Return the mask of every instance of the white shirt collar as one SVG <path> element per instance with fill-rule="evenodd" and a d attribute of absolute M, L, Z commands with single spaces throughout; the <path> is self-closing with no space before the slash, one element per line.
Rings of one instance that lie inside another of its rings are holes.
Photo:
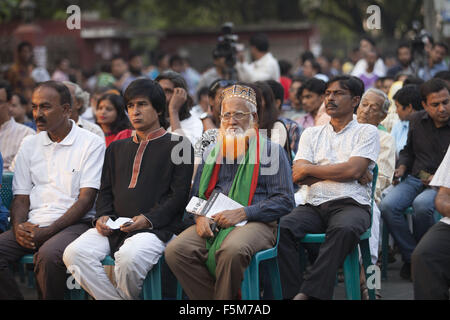
<path fill-rule="evenodd" d="M 72 127 L 70 131 L 62 141 L 57 144 L 68 146 L 73 144 L 74 143 L 78 127 L 72 119 L 68 119 L 71 123 Z M 43 145 L 47 146 L 56 143 L 50 139 L 47 132 L 45 131 L 43 135 Z"/>

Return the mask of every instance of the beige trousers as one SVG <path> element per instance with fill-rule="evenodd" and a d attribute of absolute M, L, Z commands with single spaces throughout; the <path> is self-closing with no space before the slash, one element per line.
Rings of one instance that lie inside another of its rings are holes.
<path fill-rule="evenodd" d="M 188 228 L 168 244 L 165 251 L 165 259 L 170 268 L 182 286 L 185 292 L 191 300 L 210 300 L 214 299 L 223 300 L 237 299 L 245 269 L 249 266 L 252 257 L 256 252 L 273 247 L 276 241 L 276 222 L 267 223 L 255 222 L 248 222 L 245 226 L 234 228 L 225 239 L 216 254 L 216 281 L 210 274 L 205 264 L 207 257 L 206 240 L 197 234 L 195 225 Z"/>

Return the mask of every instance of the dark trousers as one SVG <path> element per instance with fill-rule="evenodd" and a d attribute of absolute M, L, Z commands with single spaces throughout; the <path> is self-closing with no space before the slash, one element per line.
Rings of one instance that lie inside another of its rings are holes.
<path fill-rule="evenodd" d="M 317 299 L 332 299 L 337 271 L 344 261 L 346 257 L 357 245 L 360 237 L 370 226 L 370 206 L 363 206 L 352 199 L 347 198 L 339 200 L 326 202 L 316 207 L 308 204 L 299 206 L 289 214 L 281 218 L 280 225 L 280 240 L 278 250 L 278 258 L 284 299 L 290 299 L 300 292 Z M 299 241 L 308 233 L 326 233 L 325 241 L 320 247 L 317 257 L 302 281 L 300 271 L 299 248 Z"/>
<path fill-rule="evenodd" d="M 24 248 L 18 244 L 12 230 L 8 230 L 0 235 L 0 299 L 24 299 L 20 291 L 9 268 L 10 263 L 18 261 L 23 255 L 35 253 L 34 258 L 34 269 L 39 298 L 42 299 L 64 299 L 64 293 L 66 289 L 66 280 L 68 275 L 62 259 L 63 253 L 66 247 L 89 228 L 89 224 L 85 223 L 78 223 L 62 230 L 42 244 L 37 250 L 32 250 Z"/>
<path fill-rule="evenodd" d="M 412 275 L 414 286 L 414 295 L 415 299 L 424 300 L 449 300 L 450 276 L 450 225 L 442 222 L 438 222 L 424 235 L 416 247 L 412 255 Z"/>

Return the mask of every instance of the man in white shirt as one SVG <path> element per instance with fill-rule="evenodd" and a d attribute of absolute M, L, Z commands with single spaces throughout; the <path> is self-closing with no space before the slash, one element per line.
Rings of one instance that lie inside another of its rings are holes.
<path fill-rule="evenodd" d="M 444 217 L 425 234 L 420 241 L 413 252 L 412 257 L 412 277 L 414 285 L 414 298 L 420 300 L 449 300 L 450 268 L 450 195 L 450 147 L 429 185 L 440 188 L 435 200 L 435 205 L 438 212 Z"/>
<path fill-rule="evenodd" d="M 347 256 L 357 246 L 360 236 L 370 227 L 370 215 L 371 173 L 379 154 L 379 136 L 376 127 L 368 124 L 360 124 L 353 117 L 353 111 L 358 105 L 364 90 L 363 81 L 351 76 L 339 76 L 329 80 L 325 94 L 326 113 L 332 118 L 326 125 L 307 128 L 302 135 L 293 167 L 293 182 L 310 186 L 306 199 L 306 204 L 298 206 L 289 214 L 280 219 L 280 238 L 278 256 L 284 298 L 305 299 L 313 298 L 320 299 L 332 299 L 337 271 Z M 308 233 L 326 233 L 325 242 L 321 244 L 320 249 L 313 265 L 302 283 L 297 248 L 297 243 Z"/>
<path fill-rule="evenodd" d="M 373 210 L 371 232 L 371 236 L 369 240 L 372 262 L 375 265 L 378 259 L 379 243 L 379 231 L 380 211 L 378 207 L 381 200 L 382 192 L 391 185 L 395 169 L 395 152 L 396 148 L 394 138 L 384 130 L 378 129 L 380 140 L 380 152 L 377 160 L 378 170 L 378 175 L 373 206 Z M 362 96 L 360 105 L 357 110 L 357 122 L 370 124 L 378 128 L 379 124 L 386 117 L 390 105 L 390 101 L 388 97 L 383 91 L 373 88 L 369 88 Z"/>
<path fill-rule="evenodd" d="M 9 110 L 12 97 L 11 89 L 8 83 L 4 81 L 0 81 L 0 151 L 3 157 L 3 171 L 11 171 L 10 166 L 14 159 L 18 151 L 24 137 L 35 134 L 34 130 L 26 126 L 16 122 L 11 115 Z"/>
<path fill-rule="evenodd" d="M 255 34 L 250 39 L 250 51 L 253 61 L 252 63 L 243 62 L 243 56 L 241 53 L 238 57 L 239 60 L 236 64 L 236 68 L 238 72 L 238 77 L 240 81 L 248 82 L 252 82 L 270 80 L 274 80 L 279 81 L 280 75 L 280 70 L 278 62 L 269 51 L 269 42 L 267 36 L 263 34 Z"/>
<path fill-rule="evenodd" d="M 13 185 L 14 198 L 11 207 L 11 215 L 12 229 L 0 235 L 0 299 L 24 299 L 9 269 L 9 264 L 20 259 L 24 254 L 34 254 L 34 268 L 39 297 L 43 299 L 63 299 L 66 288 L 66 269 L 62 260 L 64 248 L 89 228 L 92 217 L 89 211 L 93 206 L 100 182 L 106 144 L 97 136 L 80 128 L 69 118 L 71 113 L 71 97 L 68 88 L 61 83 L 53 81 L 49 81 L 40 84 L 34 91 L 32 97 L 33 114 L 40 134 L 25 138 L 17 155 Z"/>

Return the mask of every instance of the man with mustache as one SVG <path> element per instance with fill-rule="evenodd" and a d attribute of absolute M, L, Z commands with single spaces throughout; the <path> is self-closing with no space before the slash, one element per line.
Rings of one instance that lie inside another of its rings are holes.
<path fill-rule="evenodd" d="M 39 298 L 44 299 L 64 299 L 67 275 L 62 259 L 62 254 L 66 246 L 89 228 L 93 214 L 92 209 L 100 182 L 105 146 L 101 138 L 79 127 L 70 119 L 72 102 L 69 89 L 63 83 L 52 81 L 40 83 L 32 93 L 32 107 L 39 134 L 26 137 L 23 141 L 16 158 L 13 185 L 14 198 L 11 205 L 11 219 L 12 229 L 0 234 L 0 299 L 24 299 L 8 267 L 10 263 L 17 261 L 26 254 L 34 254 L 34 268 Z"/>
<path fill-rule="evenodd" d="M 213 192 L 221 192 L 242 205 L 239 209 L 222 211 L 214 215 L 213 220 L 203 216 L 195 216 L 195 224 L 187 229 L 169 244 L 165 252 L 166 261 L 190 299 L 237 299 L 245 270 L 256 252 L 273 247 L 276 241 L 276 220 L 291 210 L 294 205 L 293 187 L 290 178 L 291 172 L 286 154 L 280 146 L 267 139 L 257 129 L 256 95 L 253 89 L 245 85 L 234 85 L 224 89 L 222 94 L 220 136 L 217 143 L 206 149 L 207 159 L 199 166 L 190 195 L 208 199 Z M 210 226 L 214 221 L 219 227 L 218 233 Z M 233 226 L 245 220 L 249 221 L 243 226 Z"/>
<path fill-rule="evenodd" d="M 293 182 L 309 186 L 305 205 L 300 205 L 280 220 L 280 239 L 278 255 L 284 299 L 332 299 L 336 274 L 346 257 L 357 245 L 360 237 L 370 226 L 370 218 L 371 171 L 374 167 L 380 149 L 377 128 L 368 124 L 360 124 L 353 117 L 354 110 L 359 104 L 364 88 L 362 81 L 352 76 L 339 76 L 330 80 L 326 85 L 325 98 L 326 113 L 332 118 L 328 124 L 308 128 L 303 132 L 293 167 Z M 297 243 L 308 233 L 325 233 L 326 237 L 317 254 L 308 250 L 310 254 L 317 255 L 309 273 L 305 277 L 303 283 L 298 256 Z"/>
<path fill-rule="evenodd" d="M 411 280 L 411 254 L 422 237 L 435 222 L 434 213 L 437 190 L 429 185 L 436 171 L 443 159 L 450 143 L 450 93 L 446 83 L 441 79 L 432 79 L 420 85 L 420 93 L 424 110 L 418 111 L 411 115 L 410 119 L 407 143 L 400 152 L 399 159 L 394 175 L 394 184 L 398 184 L 386 196 L 382 201 L 380 206 L 382 217 L 399 248 L 404 263 L 400 272 L 402 278 Z M 413 233 L 410 232 L 408 223 L 403 213 L 411 205 L 413 209 Z"/>

